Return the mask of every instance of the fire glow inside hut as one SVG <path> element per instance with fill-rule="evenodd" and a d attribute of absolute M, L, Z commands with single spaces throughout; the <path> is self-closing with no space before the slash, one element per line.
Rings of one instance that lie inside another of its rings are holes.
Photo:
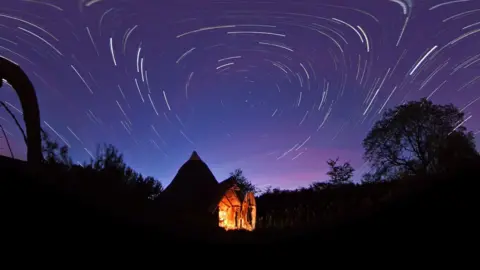
<path fill-rule="evenodd" d="M 168 209 L 169 218 L 174 219 L 176 223 L 182 223 L 183 225 L 202 226 L 218 226 L 227 230 L 237 230 L 241 229 L 251 231 L 255 229 L 256 215 L 256 204 L 254 194 L 250 192 L 243 194 L 237 186 L 234 178 L 229 178 L 219 183 L 215 178 L 213 174 L 206 164 L 201 159 L 195 150 L 189 160 L 183 164 L 170 184 L 161 195 L 161 201 Z"/>

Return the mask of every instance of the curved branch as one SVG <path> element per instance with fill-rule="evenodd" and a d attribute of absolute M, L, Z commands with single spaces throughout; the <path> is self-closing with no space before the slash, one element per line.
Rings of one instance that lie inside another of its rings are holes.
<path fill-rule="evenodd" d="M 37 97 L 34 87 L 26 74 L 19 66 L 0 56 L 0 80 L 5 79 L 13 88 L 16 92 L 21 103 L 26 128 L 27 138 L 27 160 L 29 164 L 36 165 L 40 164 L 42 159 L 40 125 L 40 115 Z"/>

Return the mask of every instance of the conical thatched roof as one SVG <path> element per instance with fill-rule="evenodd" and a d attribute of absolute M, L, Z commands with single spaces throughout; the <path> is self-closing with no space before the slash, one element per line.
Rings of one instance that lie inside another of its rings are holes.
<path fill-rule="evenodd" d="M 211 197 L 218 187 L 218 183 L 213 174 L 206 164 L 202 161 L 197 152 L 194 151 L 189 159 L 181 167 L 171 183 L 167 187 L 163 193 L 163 197 L 176 201 L 180 201 L 184 203 L 192 202 L 205 197 Z"/>

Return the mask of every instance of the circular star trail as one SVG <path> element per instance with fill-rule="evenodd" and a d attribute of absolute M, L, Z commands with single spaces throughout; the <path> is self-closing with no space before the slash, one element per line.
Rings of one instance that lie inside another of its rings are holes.
<path fill-rule="evenodd" d="M 176 171 L 193 150 L 197 150 L 220 181 L 236 168 L 242 168 L 253 183 L 293 188 L 325 179 L 326 159 L 338 157 L 354 164 L 359 175 L 367 166 L 362 161 L 361 140 L 385 110 L 408 101 L 426 97 L 436 103 L 452 102 L 466 113 L 466 126 L 477 134 L 480 126 L 476 120 L 480 111 L 480 94 L 477 90 L 480 82 L 480 0 L 437 1 L 393 0 L 339 1 L 171 1 L 95 0 L 65 1 L 3 0 L 0 9 L 0 55 L 20 65 L 33 81 L 39 98 L 43 128 L 51 133 L 56 140 L 68 146 L 75 161 L 82 162 L 95 155 L 96 144 L 112 143 L 124 153 L 126 162 L 142 173 L 155 176 L 167 185 Z M 2 110 L 0 120 L 14 148 L 16 157 L 25 157 L 25 146 L 12 119 Z M 0 98 L 20 118 L 19 100 L 7 82 L 0 92 Z M 5 140 L 1 138 L 2 153 L 6 155 Z"/>

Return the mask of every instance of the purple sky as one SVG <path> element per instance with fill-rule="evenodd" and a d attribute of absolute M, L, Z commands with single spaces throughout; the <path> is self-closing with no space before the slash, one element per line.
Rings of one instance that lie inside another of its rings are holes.
<path fill-rule="evenodd" d="M 480 127 L 477 119 L 480 107 L 478 87 L 480 80 L 480 1 L 353 0 L 349 1 L 263 1 L 177 1 L 173 5 L 157 0 L 41 0 L 3 0 L 0 9 L 0 55 L 17 63 L 25 70 L 36 87 L 45 128 L 58 140 L 67 142 L 75 162 L 89 160 L 88 150 L 95 155 L 96 144 L 105 142 L 114 144 L 123 152 L 127 163 L 142 173 L 154 176 L 167 185 L 193 150 L 197 150 L 220 181 L 236 168 L 241 168 L 254 184 L 293 188 L 326 179 L 326 159 L 338 157 L 344 161 L 351 161 L 359 174 L 368 167 L 363 166 L 361 141 L 374 122 L 380 118 L 380 112 L 409 100 L 428 97 L 437 103 L 452 102 L 465 111 L 468 119 L 466 126 L 475 133 Z M 25 146 L 11 118 L 2 109 L 0 123 L 6 129 L 17 158 L 25 158 Z M 8 85 L 0 90 L 0 100 L 20 109 L 18 99 Z M 3 137 L 0 144 L 2 154 L 9 154 Z M 20 119 L 20 112 L 12 109 Z"/>

